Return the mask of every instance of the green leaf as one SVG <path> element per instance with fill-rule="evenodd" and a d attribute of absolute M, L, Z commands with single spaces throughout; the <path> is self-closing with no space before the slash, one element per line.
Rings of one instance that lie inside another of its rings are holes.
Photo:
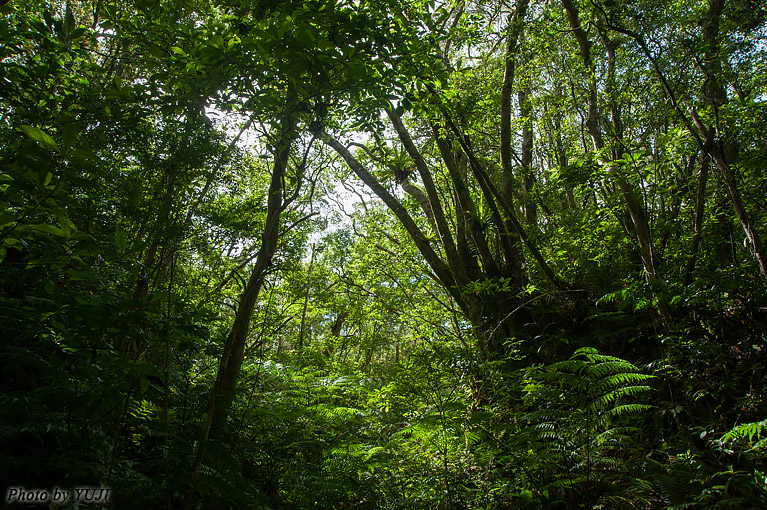
<path fill-rule="evenodd" d="M 59 148 L 54 141 L 49 135 L 38 128 L 31 126 L 27 125 L 23 125 L 19 127 L 26 135 L 37 142 L 42 144 L 55 152 L 59 152 Z"/>
<path fill-rule="evenodd" d="M 69 281 L 92 281 L 97 278 L 96 274 L 92 271 L 88 270 L 76 270 L 72 269 L 67 271 L 67 275 L 69 276 Z"/>
<path fill-rule="evenodd" d="M 75 224 L 68 218 L 63 210 L 58 207 L 55 212 L 61 228 L 64 235 L 67 239 L 71 238 L 72 234 L 77 230 Z"/>
<path fill-rule="evenodd" d="M 35 224 L 31 225 L 28 225 L 26 229 L 42 232 L 48 233 L 53 235 L 61 237 L 65 237 L 64 232 L 59 228 L 52 225 L 44 224 Z"/>
<path fill-rule="evenodd" d="M 125 234 L 122 228 L 118 227 L 115 233 L 115 245 L 120 252 L 124 251 L 127 243 L 126 242 Z"/>
<path fill-rule="evenodd" d="M 478 423 L 490 420 L 493 416 L 492 412 L 482 411 L 472 411 L 470 417 L 470 423 Z"/>
<path fill-rule="evenodd" d="M 10 212 L 6 211 L 2 213 L 0 213 L 0 228 L 4 227 L 4 226 L 12 224 L 15 220 L 15 214 L 14 214 Z"/>
<path fill-rule="evenodd" d="M 78 149 L 72 152 L 72 156 L 76 156 L 76 157 L 88 160 L 99 162 L 101 161 L 97 155 L 91 151 L 83 149 Z"/>
<path fill-rule="evenodd" d="M 65 27 L 67 33 L 71 33 L 74 29 L 76 25 L 76 22 L 71 10 L 70 4 L 68 2 L 67 5 L 65 19 Z"/>
<path fill-rule="evenodd" d="M 79 126 L 75 123 L 67 123 L 62 129 L 62 152 L 66 153 L 73 147 L 76 140 L 78 136 L 80 131 Z"/>
<path fill-rule="evenodd" d="M 86 33 L 86 29 L 82 27 L 80 27 L 73 30 L 70 34 L 70 39 L 71 41 L 75 41 L 84 37 Z"/>

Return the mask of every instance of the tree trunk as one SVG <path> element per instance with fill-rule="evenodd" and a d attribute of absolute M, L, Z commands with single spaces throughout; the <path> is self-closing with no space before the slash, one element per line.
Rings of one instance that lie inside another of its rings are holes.
<path fill-rule="evenodd" d="M 701 166 L 698 183 L 694 224 L 694 233 L 690 249 L 690 255 L 687 264 L 684 281 L 685 285 L 690 285 L 692 282 L 692 275 L 695 265 L 699 243 L 701 236 L 705 202 L 705 190 L 708 177 L 709 161 L 709 157 L 704 153 L 702 155 Z"/>
<path fill-rule="evenodd" d="M 194 497 L 194 490 L 208 440 L 220 438 L 224 432 L 240 375 L 251 318 L 263 281 L 266 270 L 270 267 L 278 244 L 281 213 L 287 204 L 283 197 L 283 183 L 292 143 L 292 138 L 295 128 L 295 117 L 289 110 L 285 115 L 276 145 L 276 152 L 267 200 L 267 214 L 261 244 L 253 269 L 239 301 L 239 305 L 223 351 L 212 396 L 208 406 L 204 430 L 203 439 L 199 442 L 193 463 L 191 483 L 183 504 L 183 508 L 191 508 Z"/>
<path fill-rule="evenodd" d="M 463 296 L 447 263 L 441 259 L 432 247 L 429 241 L 401 203 L 359 162 L 343 144 L 326 133 L 319 134 L 321 140 L 335 150 L 345 161 L 352 170 L 387 206 L 395 215 L 406 230 L 418 249 L 441 283 L 458 303 L 463 303 Z"/>
<path fill-rule="evenodd" d="M 529 225 L 535 224 L 537 219 L 537 210 L 536 201 L 534 194 L 535 178 L 532 165 L 533 161 L 533 135 L 532 106 L 529 100 L 530 89 L 527 85 L 518 95 L 519 106 L 523 121 L 521 153 L 521 172 L 523 183 L 523 194 L 525 217 L 525 222 Z"/>
<path fill-rule="evenodd" d="M 509 15 L 507 25 L 504 77 L 501 93 L 500 132 L 501 141 L 502 189 L 504 198 L 508 203 L 512 203 L 513 172 L 511 163 L 512 157 L 511 109 L 513 85 L 515 77 L 517 47 L 519 38 L 524 28 L 524 18 L 529 4 L 529 0 L 520 0 L 517 5 L 515 11 Z"/>
<path fill-rule="evenodd" d="M 465 268 L 458 259 L 456 246 L 441 205 L 436 187 L 426 162 L 416 147 L 410 135 L 393 107 L 386 110 L 389 117 L 403 145 L 415 164 L 425 188 L 428 205 L 423 203 L 423 198 L 419 199 L 416 193 L 415 196 L 434 225 L 446 255 L 446 260 L 459 286 L 465 286 L 469 281 Z"/>
<path fill-rule="evenodd" d="M 571 0 L 561 0 L 580 50 L 582 61 L 588 75 L 588 112 L 586 120 L 586 126 L 593 143 L 595 149 L 599 153 L 603 163 L 620 190 L 621 196 L 628 210 L 640 248 L 640 254 L 645 272 L 649 279 L 655 279 L 659 277 L 653 247 L 651 234 L 644 207 L 637 195 L 634 187 L 620 174 L 618 165 L 611 161 L 607 161 L 604 152 L 605 145 L 602 135 L 599 117 L 596 77 L 596 72 L 591 53 L 592 44 L 582 26 L 578 11 Z"/>
<path fill-rule="evenodd" d="M 767 254 L 745 208 L 732 168 L 738 159 L 738 147 L 730 128 L 731 121 L 720 117 L 720 111 L 728 102 L 727 94 L 722 82 L 723 78 L 721 50 L 719 41 L 720 23 L 725 4 L 725 0 L 712 0 L 706 13 L 701 21 L 705 49 L 702 67 L 705 75 L 703 94 L 713 108 L 715 123 L 713 127 L 705 126 L 692 108 L 690 111 L 693 121 L 703 141 L 704 147 L 720 172 L 727 187 L 733 207 L 743 229 L 759 268 L 762 278 L 767 280 Z"/>
<path fill-rule="evenodd" d="M 299 352 L 303 349 L 305 330 L 306 315 L 308 306 L 312 273 L 315 257 L 315 245 L 312 243 L 311 259 L 308 272 L 304 303 L 303 308 L 300 328 L 299 333 L 298 348 Z"/>
<path fill-rule="evenodd" d="M 240 299 L 238 308 L 223 352 L 218 374 L 215 392 L 209 412 L 211 417 L 210 438 L 220 437 L 226 423 L 234 396 L 244 355 L 244 351 L 253 310 L 262 286 L 265 271 L 270 267 L 278 244 L 281 212 L 284 208 L 283 195 L 283 181 L 291 146 L 292 126 L 283 126 L 275 158 L 267 202 L 267 216 L 260 248 L 253 269 Z"/>

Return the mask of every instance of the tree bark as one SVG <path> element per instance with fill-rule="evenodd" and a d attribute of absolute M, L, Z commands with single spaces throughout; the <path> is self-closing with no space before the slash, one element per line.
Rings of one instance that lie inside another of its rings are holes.
<path fill-rule="evenodd" d="M 445 217 L 443 209 L 439 199 L 434 181 L 424 159 L 413 142 L 412 138 L 393 107 L 389 107 L 386 111 L 403 145 L 415 164 L 425 188 L 428 205 L 431 211 L 431 217 L 434 223 L 446 256 L 447 261 L 458 285 L 463 286 L 469 282 L 465 269 L 458 259 L 457 252 L 453 237 Z"/>
<path fill-rule="evenodd" d="M 724 8 L 725 0 L 712 0 L 706 13 L 701 21 L 705 49 L 703 61 L 705 80 L 702 93 L 713 108 L 715 123 L 711 128 L 705 126 L 697 115 L 694 109 L 690 110 L 693 122 L 700 134 L 707 152 L 720 172 L 729 192 L 732 204 L 759 267 L 762 278 L 767 280 L 767 254 L 746 210 L 731 166 L 738 160 L 738 147 L 727 120 L 721 118 L 720 111 L 729 102 L 726 91 L 722 82 L 723 78 L 720 39 L 720 23 Z"/>
<path fill-rule="evenodd" d="M 533 135 L 532 106 L 529 100 L 530 90 L 529 86 L 525 86 L 523 90 L 519 92 L 518 97 L 520 111 L 523 120 L 521 154 L 521 172 L 523 183 L 523 195 L 525 218 L 525 222 L 529 225 L 535 224 L 537 219 L 537 206 L 534 196 L 535 178 L 532 165 L 533 161 Z"/>
<path fill-rule="evenodd" d="M 522 241 L 548 279 L 560 290 L 566 290 L 567 286 L 553 271 L 546 261 L 533 241 L 528 237 L 526 232 L 515 215 L 510 205 L 504 199 L 501 193 L 492 183 L 487 173 L 474 154 L 468 137 L 460 131 L 444 108 L 440 108 L 444 119 L 450 131 L 454 133 L 459 144 L 469 160 L 469 166 L 477 181 L 500 231 L 508 265 L 510 257 L 514 257 L 515 251 L 511 242 L 509 231 L 505 231 L 504 227 L 508 223 L 511 234 L 516 234 Z M 499 211 L 505 212 L 503 217 Z M 520 275 L 514 275 L 517 279 Z"/>
<path fill-rule="evenodd" d="M 309 265 L 303 309 L 299 333 L 298 348 L 299 352 L 303 349 L 304 341 L 306 317 L 308 306 L 312 274 L 315 257 L 315 245 L 312 243 L 311 254 L 311 260 Z"/>
<path fill-rule="evenodd" d="M 253 269 L 240 299 L 238 308 L 223 352 L 218 374 L 215 392 L 209 413 L 211 417 L 210 438 L 218 438 L 222 434 L 226 423 L 234 396 L 244 356 L 244 351 L 253 310 L 262 286 L 265 272 L 271 265 L 277 247 L 279 236 L 280 218 L 285 205 L 283 198 L 283 182 L 292 143 L 291 138 L 294 128 L 293 119 L 285 119 L 277 146 L 267 201 L 267 215 L 260 248 Z"/>
<path fill-rule="evenodd" d="M 761 240 L 752 223 L 743 203 L 735 178 L 725 154 L 726 150 L 721 140 L 713 140 L 713 130 L 704 125 L 695 112 L 691 109 L 693 120 L 700 133 L 704 137 L 706 152 L 712 159 L 720 172 L 730 195 L 731 202 L 749 243 L 760 270 L 761 277 L 767 281 L 767 255 L 764 250 Z"/>
<path fill-rule="evenodd" d="M 441 134 L 436 125 L 432 124 L 432 131 L 443 160 L 448 171 L 454 191 L 458 239 L 457 246 L 458 254 L 465 266 L 471 281 L 482 277 L 480 268 L 472 254 L 469 246 L 470 242 L 479 254 L 485 274 L 498 274 L 498 269 L 490 252 L 487 241 L 482 228 L 477 219 L 477 209 L 466 184 L 466 159 L 459 154 L 454 152 L 451 141 Z"/>
<path fill-rule="evenodd" d="M 515 77 L 517 48 L 519 38 L 524 28 L 524 18 L 529 4 L 529 0 L 520 0 L 514 12 L 508 16 L 507 41 L 505 54 L 504 77 L 501 93 L 500 131 L 501 143 L 501 156 L 503 197 L 507 202 L 512 203 L 513 171 L 511 162 L 512 158 L 511 108 L 513 85 Z"/>
<path fill-rule="evenodd" d="M 387 206 L 395 215 L 406 230 L 418 249 L 441 283 L 458 303 L 464 303 L 461 291 L 458 286 L 447 263 L 441 259 L 431 246 L 428 239 L 420 229 L 402 204 L 383 187 L 378 180 L 365 169 L 346 147 L 327 133 L 323 132 L 319 136 L 321 140 L 335 150 L 345 161 L 352 170 Z"/>
<path fill-rule="evenodd" d="M 726 91 L 721 82 L 722 73 L 719 43 L 719 29 L 720 19 L 724 9 L 724 0 L 712 0 L 709 5 L 709 9 L 701 20 L 705 50 L 702 68 L 705 76 L 703 87 L 703 95 L 713 107 L 716 120 L 716 130 L 704 124 L 697 116 L 696 110 L 691 107 L 685 113 L 667 79 L 650 51 L 644 38 L 638 33 L 608 21 L 607 26 L 634 39 L 652 65 L 656 76 L 663 87 L 675 111 L 695 141 L 699 149 L 711 158 L 719 170 L 728 188 L 734 209 L 749 242 L 763 279 L 767 281 L 767 254 L 753 226 L 742 202 L 737 184 L 730 167 L 737 159 L 737 146 L 731 138 L 726 126 L 720 123 L 719 110 L 727 101 Z"/>
<path fill-rule="evenodd" d="M 701 167 L 699 175 L 696 201 L 696 205 L 694 223 L 694 233 L 690 249 L 690 254 L 685 272 L 684 282 L 687 286 L 692 283 L 692 275 L 695 265 L 699 243 L 701 236 L 705 202 L 705 192 L 710 161 L 708 156 L 704 153 L 702 156 Z"/>
<path fill-rule="evenodd" d="M 615 162 L 607 160 L 604 151 L 605 146 L 600 125 L 596 80 L 596 72 L 591 52 L 592 44 L 581 25 L 579 13 L 572 0 L 561 0 L 567 14 L 569 22 L 580 49 L 582 61 L 588 75 L 588 112 L 586 120 L 586 126 L 595 148 L 602 162 L 619 188 L 623 200 L 628 210 L 640 248 L 640 254 L 645 272 L 649 279 L 655 279 L 659 277 L 649 224 L 646 216 L 645 209 L 638 197 L 633 186 L 620 174 L 619 167 Z"/>
<path fill-rule="evenodd" d="M 212 396 L 208 406 L 202 439 L 198 444 L 192 468 L 191 482 L 182 506 L 186 509 L 191 508 L 194 498 L 194 490 L 209 439 L 219 439 L 223 434 L 234 397 L 244 357 L 246 343 L 253 311 L 262 286 L 265 273 L 270 266 L 278 244 L 281 214 L 290 201 L 294 196 L 285 201 L 283 197 L 285 172 L 287 167 L 296 123 L 295 117 L 290 108 L 285 114 L 275 147 L 275 156 L 267 200 L 267 214 L 260 247 L 253 270 L 241 295 L 235 317 L 224 347 Z"/>

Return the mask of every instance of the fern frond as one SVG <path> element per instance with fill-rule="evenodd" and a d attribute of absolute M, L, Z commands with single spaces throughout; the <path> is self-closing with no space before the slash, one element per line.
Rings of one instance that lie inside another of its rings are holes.
<path fill-rule="evenodd" d="M 603 360 L 595 361 L 588 369 L 589 375 L 600 379 L 611 375 L 633 373 L 637 373 L 637 368 L 629 362 L 622 360 L 613 360 Z"/>
<path fill-rule="evenodd" d="M 588 365 L 586 361 L 578 359 L 571 359 L 563 361 L 552 364 L 549 368 L 553 371 L 559 371 L 566 372 L 574 374 L 578 374 L 582 373 L 587 369 Z"/>
<path fill-rule="evenodd" d="M 603 391 L 608 388 L 623 385 L 632 385 L 655 379 L 655 376 L 636 372 L 636 367 L 634 367 L 633 371 L 614 374 L 603 377 L 600 380 L 596 381 L 592 387 L 593 391 L 598 392 Z"/>
<path fill-rule="evenodd" d="M 767 419 L 759 422 L 744 423 L 733 428 L 722 436 L 721 441 L 725 443 L 733 442 L 738 440 L 745 439 L 749 442 L 753 442 L 755 437 L 757 440 L 756 444 L 752 445 L 751 449 L 763 449 L 767 443 L 767 437 L 762 440 L 762 434 L 765 429 L 767 429 Z"/>
<path fill-rule="evenodd" d="M 632 396 L 651 391 L 651 388 L 646 386 L 630 386 L 616 389 L 598 397 L 594 398 L 588 408 L 593 412 L 599 411 L 607 409 L 608 405 L 615 403 L 624 397 Z M 616 414 L 613 409 L 610 413 Z M 623 406 L 615 406 L 619 408 Z"/>
<path fill-rule="evenodd" d="M 568 367 L 567 371 L 563 371 L 562 367 L 559 367 L 552 365 L 549 371 L 541 373 L 538 377 L 543 381 L 558 382 L 561 388 L 583 390 L 589 385 L 589 379 L 574 372 L 572 367 Z"/>
<path fill-rule="evenodd" d="M 610 415 L 616 416 L 624 414 L 638 414 L 642 412 L 646 411 L 652 408 L 652 405 L 643 404 L 626 404 L 622 405 L 619 405 L 608 411 Z"/>

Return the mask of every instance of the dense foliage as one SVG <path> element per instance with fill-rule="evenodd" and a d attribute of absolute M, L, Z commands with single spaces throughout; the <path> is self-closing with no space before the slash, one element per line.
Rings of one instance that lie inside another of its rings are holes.
<path fill-rule="evenodd" d="M 110 487 L 110 508 L 564 508 L 767 508 L 767 403 L 767 277 L 767 6 L 749 0 L 607 1 L 187 0 L 11 0 L 0 7 L 0 476 L 7 504 L 11 488 Z M 102 507 L 69 500 L 65 508 Z"/>

